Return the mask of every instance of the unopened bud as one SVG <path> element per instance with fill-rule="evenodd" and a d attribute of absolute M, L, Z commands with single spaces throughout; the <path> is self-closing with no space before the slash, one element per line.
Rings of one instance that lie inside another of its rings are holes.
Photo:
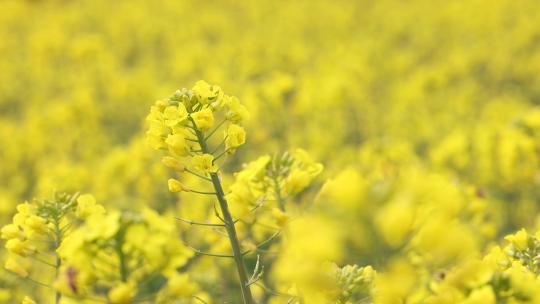
<path fill-rule="evenodd" d="M 185 171 L 186 168 L 184 164 L 183 164 L 178 160 L 174 158 L 169 156 L 166 156 L 162 158 L 162 163 L 167 167 L 176 171 L 181 172 Z"/>
<path fill-rule="evenodd" d="M 169 179 L 168 181 L 168 185 L 169 191 L 175 193 L 183 191 L 189 192 L 190 190 L 184 186 L 181 182 L 175 179 Z"/>

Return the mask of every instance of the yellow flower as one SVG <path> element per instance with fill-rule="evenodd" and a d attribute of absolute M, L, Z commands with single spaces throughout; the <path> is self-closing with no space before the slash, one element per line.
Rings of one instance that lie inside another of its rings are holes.
<path fill-rule="evenodd" d="M 312 180 L 312 176 L 307 172 L 303 170 L 296 169 L 291 171 L 291 172 L 285 181 L 284 188 L 285 191 L 291 194 L 296 194 L 300 192 L 306 188 Z"/>
<path fill-rule="evenodd" d="M 134 286 L 131 284 L 126 283 L 122 283 L 117 286 L 113 288 L 109 291 L 108 297 L 112 304 L 130 304 L 136 294 L 136 290 Z"/>
<path fill-rule="evenodd" d="M 480 288 L 473 290 L 465 301 L 459 303 L 464 304 L 493 304 L 497 303 L 495 295 L 493 290 L 491 286 L 487 285 Z"/>
<path fill-rule="evenodd" d="M 368 265 L 369 266 L 365 266 L 362 271 L 362 277 L 365 282 L 371 282 L 374 280 L 376 273 L 372 266 Z"/>
<path fill-rule="evenodd" d="M 11 224 L 9 224 L 4 226 L 1 230 L 1 238 L 6 240 L 18 238 L 18 239 L 22 239 L 24 238 L 24 234 L 23 233 L 17 225 Z"/>
<path fill-rule="evenodd" d="M 5 247 L 9 252 L 19 255 L 24 257 L 35 251 L 35 248 L 31 246 L 26 242 L 28 241 L 22 241 L 19 239 L 11 239 L 6 242 Z"/>
<path fill-rule="evenodd" d="M 273 208 L 272 211 L 272 213 L 275 219 L 276 224 L 280 227 L 283 227 L 289 220 L 290 216 L 286 213 L 277 208 Z"/>
<path fill-rule="evenodd" d="M 510 265 L 510 261 L 509 261 L 508 257 L 499 246 L 494 246 L 489 250 L 488 254 L 485 255 L 483 259 L 485 261 L 494 267 L 500 267 L 504 269 Z"/>
<path fill-rule="evenodd" d="M 167 283 L 167 289 L 170 294 L 176 297 L 184 297 L 193 295 L 198 289 L 195 283 L 191 281 L 188 274 L 179 274 L 177 273 L 170 277 Z"/>
<path fill-rule="evenodd" d="M 172 127 L 178 124 L 179 123 L 181 123 L 187 119 L 188 115 L 187 111 L 185 107 L 181 102 L 178 106 L 170 106 L 166 107 L 163 113 L 165 121 L 165 124 L 170 127 Z"/>
<path fill-rule="evenodd" d="M 219 99 L 223 94 L 219 86 L 211 85 L 206 82 L 202 80 L 198 80 L 195 84 L 193 88 L 192 87 L 193 94 L 197 99 L 198 102 L 202 104 L 207 104 L 219 101 Z"/>
<path fill-rule="evenodd" d="M 120 212 L 114 211 L 109 213 L 105 214 L 96 213 L 89 216 L 86 220 L 86 224 L 84 233 L 82 236 L 78 236 L 79 238 L 83 238 L 90 241 L 100 238 L 108 238 L 114 236 L 120 228 Z M 81 240 L 72 240 L 72 242 L 77 242 Z M 72 234 L 70 237 L 76 238 Z M 67 244 L 69 248 L 69 244 Z"/>
<path fill-rule="evenodd" d="M 9 257 L 6 261 L 4 267 L 7 270 L 20 276 L 24 278 L 28 276 L 28 272 L 23 266 L 19 264 L 15 258 L 11 257 Z"/>
<path fill-rule="evenodd" d="M 169 130 L 165 124 L 161 121 L 157 120 L 150 120 L 148 121 L 149 125 L 149 128 L 147 132 L 147 135 L 153 135 L 159 137 L 168 134 Z"/>
<path fill-rule="evenodd" d="M 230 124 L 227 130 L 225 143 L 226 147 L 227 150 L 231 149 L 235 149 L 240 146 L 244 144 L 246 140 L 246 133 L 243 127 L 240 126 L 236 124 Z"/>
<path fill-rule="evenodd" d="M 33 299 L 27 296 L 25 296 L 21 304 L 37 304 Z"/>
<path fill-rule="evenodd" d="M 414 210 L 409 202 L 406 199 L 400 198 L 388 203 L 379 210 L 375 218 L 375 223 L 378 231 L 383 237 L 388 244 L 394 247 L 399 246 L 405 240 L 407 235 L 411 232 L 412 226 L 414 219 Z"/>
<path fill-rule="evenodd" d="M 183 185 L 180 181 L 171 178 L 171 179 L 168 180 L 168 185 L 169 191 L 174 193 L 184 191 L 189 192 L 190 190 Z"/>
<path fill-rule="evenodd" d="M 47 232 L 47 221 L 43 218 L 36 215 L 30 215 L 25 221 L 25 226 L 26 226 L 32 231 L 39 234 L 42 234 Z"/>
<path fill-rule="evenodd" d="M 213 126 L 214 122 L 214 116 L 212 111 L 208 108 L 206 108 L 192 114 L 191 115 L 198 129 L 203 130 L 207 130 L 211 128 Z"/>
<path fill-rule="evenodd" d="M 237 97 L 232 96 L 228 98 L 227 98 L 225 102 L 225 106 L 228 110 L 226 117 L 228 120 L 234 123 L 239 123 L 243 121 L 248 118 L 249 118 L 249 113 L 246 107 L 240 103 Z"/>
<path fill-rule="evenodd" d="M 77 207 L 75 213 L 78 218 L 80 218 L 84 219 L 93 214 L 99 213 L 101 214 L 105 213 L 105 211 L 104 207 L 96 203 L 95 198 L 90 194 L 82 194 L 77 200 Z"/>
<path fill-rule="evenodd" d="M 162 163 L 167 167 L 176 171 L 181 172 L 185 171 L 185 165 L 175 158 L 174 157 L 166 156 L 162 158 Z"/>
<path fill-rule="evenodd" d="M 193 156 L 192 160 L 192 164 L 193 168 L 199 171 L 201 171 L 205 173 L 209 173 L 216 172 L 218 168 L 217 167 L 213 162 L 214 161 L 214 157 L 210 154 L 203 154 L 201 155 L 197 155 Z"/>
<path fill-rule="evenodd" d="M 20 225 L 20 226 L 24 225 L 24 223 L 27 217 L 29 217 L 32 213 L 32 211 L 33 207 L 27 202 L 17 205 L 17 209 L 18 213 L 14 215 L 13 219 L 13 223 L 16 225 Z"/>
<path fill-rule="evenodd" d="M 506 236 L 505 239 L 506 240 L 513 244 L 518 250 L 525 250 L 528 246 L 528 235 L 525 229 L 522 228 L 522 229 L 515 233 L 516 234 Z"/>
<path fill-rule="evenodd" d="M 181 156 L 189 154 L 188 153 L 188 145 L 187 145 L 185 137 L 181 134 L 176 133 L 178 134 L 170 134 L 165 141 L 165 142 L 168 146 L 171 153 Z"/>

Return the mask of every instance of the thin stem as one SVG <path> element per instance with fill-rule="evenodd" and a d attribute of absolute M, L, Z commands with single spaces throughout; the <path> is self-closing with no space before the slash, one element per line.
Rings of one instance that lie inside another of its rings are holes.
<path fill-rule="evenodd" d="M 215 257 L 232 258 L 236 257 L 233 255 L 220 254 L 216 254 L 212 253 L 204 252 L 200 250 L 190 246 L 187 246 L 191 249 L 196 253 L 202 255 L 210 256 Z"/>
<path fill-rule="evenodd" d="M 281 232 L 282 231 L 277 231 L 277 232 L 270 236 L 269 238 L 262 242 L 257 245 L 256 247 L 259 248 L 267 244 L 276 238 Z"/>
<path fill-rule="evenodd" d="M 214 158 L 213 161 L 214 163 L 220 158 L 228 152 L 228 150 L 226 150 L 224 151 Z"/>
<path fill-rule="evenodd" d="M 228 120 L 224 119 L 207 135 L 204 139 L 206 142 L 221 126 Z"/>
<path fill-rule="evenodd" d="M 230 212 L 228 206 L 222 186 L 217 173 L 209 173 L 216 193 L 215 194 L 219 203 L 224 222 L 232 249 L 234 258 L 238 273 L 243 300 L 244 304 L 253 304 L 254 302 L 250 287 L 248 284 L 248 278 L 243 255 L 244 255 L 241 251 L 239 239 L 238 239 L 234 221 Z M 190 117 L 192 123 L 196 130 L 196 134 L 200 145 L 204 153 L 208 153 L 208 148 L 202 132 L 198 130 L 193 119 Z"/>
<path fill-rule="evenodd" d="M 47 284 L 33 279 L 29 277 L 23 278 L 26 280 L 28 280 L 28 281 L 37 285 L 51 289 L 53 289 L 53 287 Z"/>
<path fill-rule="evenodd" d="M 210 154 L 212 154 L 212 155 L 216 153 L 224 144 L 226 140 L 228 137 L 228 135 L 226 135 L 223 139 Z"/>
<path fill-rule="evenodd" d="M 55 270 L 55 278 L 58 278 L 61 266 L 61 258 L 57 251 L 61 244 L 62 240 L 62 230 L 60 227 L 60 220 L 57 216 L 54 222 L 54 226 L 55 240 L 54 238 L 55 244 L 54 249 L 56 250 L 54 251 L 55 257 L 55 262 L 54 266 Z M 55 291 L 55 303 L 58 304 L 60 303 L 62 295 L 59 291 Z"/>
<path fill-rule="evenodd" d="M 191 225 L 207 226 L 214 227 L 225 227 L 225 224 L 216 224 L 208 223 L 196 222 L 191 220 L 178 217 L 175 218 L 178 220 L 187 223 Z"/>
<path fill-rule="evenodd" d="M 267 292 L 273 295 L 278 296 L 291 297 L 295 297 L 296 299 L 296 296 L 289 294 L 280 292 L 273 290 L 272 290 L 268 288 L 262 284 L 258 282 L 255 282 L 254 285 L 258 286 Z"/>
<path fill-rule="evenodd" d="M 285 203 L 283 198 L 281 194 L 281 188 L 278 179 L 277 174 L 275 174 L 272 179 L 274 183 L 274 190 L 278 204 L 279 207 L 282 212 L 285 212 Z"/>
<path fill-rule="evenodd" d="M 208 192 L 195 190 L 189 189 L 188 193 L 189 192 L 191 192 L 199 194 L 210 195 L 214 195 L 217 193 L 213 192 Z"/>
<path fill-rule="evenodd" d="M 124 242 L 125 233 L 123 229 L 120 229 L 117 234 L 116 239 L 115 250 L 117 254 L 119 259 L 120 269 L 120 277 L 122 281 L 123 282 L 127 282 L 128 274 L 127 262 L 126 259 L 122 246 Z"/>
<path fill-rule="evenodd" d="M 204 304 L 208 304 L 208 303 L 199 297 L 197 296 L 193 296 L 193 298 L 199 301 Z"/>
<path fill-rule="evenodd" d="M 57 265 L 46 261 L 39 258 L 35 256 L 31 258 L 43 264 L 51 267 L 56 269 Z"/>
<path fill-rule="evenodd" d="M 211 183 L 211 179 L 207 177 L 197 173 L 191 170 L 187 169 L 185 169 L 185 171 L 191 174 L 207 181 L 210 181 Z"/>

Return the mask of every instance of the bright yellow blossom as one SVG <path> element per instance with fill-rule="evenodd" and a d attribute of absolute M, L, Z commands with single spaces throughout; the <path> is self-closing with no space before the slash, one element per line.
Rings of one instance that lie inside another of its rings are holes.
<path fill-rule="evenodd" d="M 184 135 L 180 134 L 176 133 L 178 134 L 171 134 L 166 138 L 165 143 L 168 145 L 169 149 L 173 154 L 181 156 L 186 155 L 188 152 L 188 146 Z"/>
<path fill-rule="evenodd" d="M 213 126 L 214 122 L 214 116 L 212 110 L 208 108 L 206 108 L 192 114 L 191 115 L 191 116 L 195 123 L 196 127 L 200 129 L 201 130 L 207 130 L 211 128 Z"/>
<path fill-rule="evenodd" d="M 191 163 L 194 169 L 205 173 L 209 173 L 216 172 L 218 169 L 216 165 L 214 163 L 214 157 L 210 154 L 203 154 L 201 155 L 196 155 L 192 157 Z"/>
<path fill-rule="evenodd" d="M 525 250 L 528 246 L 528 234 L 526 230 L 522 229 L 520 230 L 514 234 L 506 236 L 505 239 L 506 240 L 513 244 L 519 250 Z"/>
<path fill-rule="evenodd" d="M 211 85 L 206 82 L 202 80 L 198 80 L 195 84 L 192 89 L 193 93 L 196 97 L 198 102 L 204 105 L 207 104 L 218 101 L 218 100 L 223 94 L 220 87 L 215 85 Z"/>
<path fill-rule="evenodd" d="M 231 124 L 228 128 L 226 134 L 226 138 L 225 142 L 226 148 L 227 150 L 231 149 L 235 149 L 244 144 L 246 140 L 246 133 L 244 129 L 240 126 L 236 124 Z"/>

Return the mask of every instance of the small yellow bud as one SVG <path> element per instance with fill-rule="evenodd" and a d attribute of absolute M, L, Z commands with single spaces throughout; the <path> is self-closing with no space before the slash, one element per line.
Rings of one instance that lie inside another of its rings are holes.
<path fill-rule="evenodd" d="M 25 220 L 25 225 L 29 228 L 34 232 L 41 234 L 42 234 L 46 233 L 47 229 L 47 221 L 43 218 L 36 215 L 32 215 Z"/>
<path fill-rule="evenodd" d="M 272 209 L 272 213 L 275 219 L 276 223 L 279 227 L 283 227 L 289 220 L 290 216 L 286 213 L 277 208 Z"/>
<path fill-rule="evenodd" d="M 115 287 L 110 290 L 108 296 L 111 303 L 116 304 L 127 304 L 131 303 L 132 300 L 136 294 L 136 291 L 134 287 L 130 284 L 125 283 L 121 283 L 121 284 Z"/>
<path fill-rule="evenodd" d="M 168 181 L 168 185 L 169 191 L 175 193 L 183 191 L 189 192 L 190 190 L 184 186 L 181 182 L 175 179 L 169 179 Z"/>
<path fill-rule="evenodd" d="M 4 267 L 7 270 L 20 276 L 24 278 L 28 276 L 28 273 L 26 269 L 18 263 L 16 259 L 15 259 L 11 257 L 6 260 Z"/>
<path fill-rule="evenodd" d="M 175 274 L 167 281 L 167 288 L 170 294 L 176 297 L 185 297 L 190 296 L 197 292 L 197 288 L 196 284 L 192 282 L 189 278 L 188 274 Z"/>
<path fill-rule="evenodd" d="M 505 239 L 506 240 L 513 244 L 518 250 L 525 250 L 528 246 L 528 235 L 525 229 L 522 229 L 515 233 L 516 234 L 506 236 Z"/>
<path fill-rule="evenodd" d="M 180 162 L 180 161 L 173 157 L 167 156 L 166 156 L 162 158 L 162 163 L 167 167 L 176 171 L 181 172 L 185 171 L 185 165 Z"/>
<path fill-rule="evenodd" d="M 362 272 L 362 276 L 365 282 L 372 282 L 376 274 L 375 270 L 371 267 L 373 266 L 367 266 L 363 268 Z"/>
<path fill-rule="evenodd" d="M 24 257 L 35 251 L 35 247 L 34 249 L 33 247 L 28 245 L 26 241 L 22 241 L 19 239 L 11 239 L 6 242 L 5 247 L 9 252 L 19 255 Z"/>
<path fill-rule="evenodd" d="M 19 228 L 19 227 L 13 224 L 8 224 L 1 229 L 1 238 L 6 240 L 19 238 L 17 239 L 22 239 L 24 238 L 24 234 L 23 233 Z"/>
<path fill-rule="evenodd" d="M 37 304 L 33 299 L 27 296 L 26 295 L 21 303 L 22 304 Z"/>

